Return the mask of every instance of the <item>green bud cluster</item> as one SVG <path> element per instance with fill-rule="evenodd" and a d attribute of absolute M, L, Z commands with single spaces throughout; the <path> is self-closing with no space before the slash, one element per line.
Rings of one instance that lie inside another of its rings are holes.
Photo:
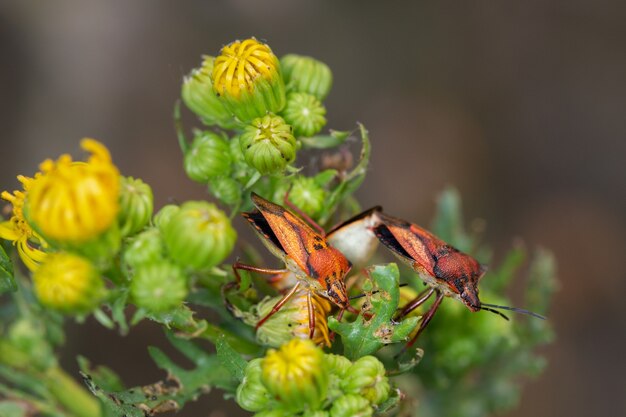
<path fill-rule="evenodd" d="M 307 340 L 293 339 L 278 350 L 270 350 L 265 358 L 252 360 L 246 368 L 244 378 L 237 390 L 237 402 L 243 409 L 256 412 L 260 415 L 293 415 L 300 412 L 304 416 L 327 416 L 331 417 L 368 416 L 373 415 L 378 406 L 390 397 L 391 389 L 383 364 L 373 356 L 365 356 L 353 362 L 340 355 L 324 353 Z"/>

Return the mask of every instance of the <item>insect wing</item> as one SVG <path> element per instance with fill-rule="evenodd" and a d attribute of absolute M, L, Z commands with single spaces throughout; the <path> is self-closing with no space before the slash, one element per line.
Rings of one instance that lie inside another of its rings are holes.
<path fill-rule="evenodd" d="M 414 268 L 418 267 L 424 270 L 433 277 L 435 275 L 433 270 L 435 261 L 429 248 L 422 234 L 418 233 L 419 229 L 414 229 L 412 224 L 381 213 L 380 216 L 382 224 L 375 229 L 375 232 L 383 244 L 400 256 L 408 259 L 409 263 L 413 264 Z"/>

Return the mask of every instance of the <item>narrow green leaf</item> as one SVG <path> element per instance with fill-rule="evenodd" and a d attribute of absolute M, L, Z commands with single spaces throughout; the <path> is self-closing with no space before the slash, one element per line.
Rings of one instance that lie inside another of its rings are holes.
<path fill-rule="evenodd" d="M 4 293 L 8 291 L 15 292 L 17 289 L 17 284 L 15 280 L 14 273 L 14 268 L 12 263 L 4 248 L 0 244 L 0 294 Z"/>
<path fill-rule="evenodd" d="M 326 149 L 335 147 L 343 144 L 350 135 L 351 132 L 347 131 L 335 131 L 331 130 L 329 135 L 318 135 L 311 137 L 303 137 L 299 138 L 299 139 L 305 147 L 315 149 Z"/>
<path fill-rule="evenodd" d="M 240 354 L 231 347 L 223 336 L 218 339 L 216 344 L 217 354 L 222 364 L 239 383 L 243 380 L 247 363 Z"/>

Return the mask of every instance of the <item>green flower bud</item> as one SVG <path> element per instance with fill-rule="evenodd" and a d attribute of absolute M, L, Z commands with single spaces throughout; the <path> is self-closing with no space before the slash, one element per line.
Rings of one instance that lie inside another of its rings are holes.
<path fill-rule="evenodd" d="M 285 105 L 285 87 L 278 58 L 273 54 L 269 46 L 252 38 L 242 41 L 236 41 L 223 47 L 215 61 L 212 73 L 213 86 L 214 90 L 224 105 L 228 109 L 242 122 L 246 122 L 270 112 L 276 113 L 282 110 Z"/>
<path fill-rule="evenodd" d="M 241 199 L 242 187 L 239 182 L 229 177 L 220 177 L 209 181 L 209 189 L 212 195 L 225 204 L 232 205 L 236 203 Z"/>
<path fill-rule="evenodd" d="M 9 326 L 8 337 L 3 339 L 21 353 L 28 359 L 28 363 L 22 364 L 25 366 L 33 367 L 39 370 L 45 370 L 57 364 L 57 360 L 50 343 L 46 338 L 46 330 L 44 322 L 35 318 L 25 318 L 23 316 Z"/>
<path fill-rule="evenodd" d="M 262 358 L 258 358 L 250 361 L 246 367 L 244 379 L 237 388 L 235 397 L 237 404 L 245 410 L 254 412 L 256 411 L 260 411 L 266 408 L 271 398 L 266 388 L 261 381 L 261 366 Z"/>
<path fill-rule="evenodd" d="M 329 383 L 328 397 L 335 398 L 344 394 L 344 393 L 341 387 L 342 382 L 349 368 L 352 366 L 352 362 L 345 357 L 340 355 L 330 354 L 325 354 L 325 360 L 327 364 L 330 376 Z"/>
<path fill-rule="evenodd" d="M 123 250 L 122 258 L 124 265 L 130 269 L 136 269 L 142 265 L 157 262 L 163 259 L 164 255 L 164 247 L 160 231 L 156 228 L 150 228 L 133 237 L 128 243 Z"/>
<path fill-rule="evenodd" d="M 309 339 L 309 326 L 307 300 L 307 291 L 303 290 L 295 293 L 280 310 L 270 317 L 262 326 L 257 329 L 256 338 L 262 345 L 276 347 L 283 345 L 295 337 L 305 339 Z M 329 332 L 327 322 L 327 317 L 331 309 L 330 302 L 314 294 L 312 300 L 315 316 L 315 328 L 312 341 L 317 345 L 324 345 L 330 346 Z M 256 312 L 253 316 L 253 323 L 257 324 L 258 320 L 267 315 L 282 297 L 279 296 L 262 300 L 255 308 Z"/>
<path fill-rule="evenodd" d="M 120 210 L 118 214 L 118 220 L 120 227 L 120 232 L 123 237 L 132 235 L 143 229 L 149 222 L 153 213 L 153 195 L 151 187 L 140 179 L 135 179 L 131 177 L 122 177 L 120 179 Z"/>
<path fill-rule="evenodd" d="M 384 365 L 374 356 L 364 356 L 357 360 L 347 371 L 342 381 L 341 386 L 345 393 L 359 394 L 368 400 L 372 404 L 380 404 L 388 398 L 391 388 L 387 377 L 385 371 Z"/>
<path fill-rule="evenodd" d="M 328 387 L 329 372 L 325 362 L 323 352 L 309 340 L 293 339 L 278 350 L 270 349 L 261 364 L 262 371 L 261 378 L 264 384 L 272 396 L 280 402 L 282 408 L 294 412 L 306 410 L 315 410 L 321 407 L 322 403 L 325 399 Z"/>
<path fill-rule="evenodd" d="M 231 112 L 227 110 L 213 90 L 213 84 L 210 78 L 213 70 L 215 58 L 210 56 L 204 56 L 203 61 L 200 67 L 193 70 L 188 76 L 184 78 L 182 89 L 182 98 L 187 107 L 197 115 L 198 115 L 204 124 L 209 125 L 216 125 L 228 129 L 235 127 L 236 122 Z"/>
<path fill-rule="evenodd" d="M 320 131 L 326 124 L 326 117 L 325 119 L 326 110 L 322 103 L 314 96 L 308 93 L 292 92 L 287 95 L 287 103 L 285 108 L 281 114 L 287 123 L 292 125 L 295 135 L 309 137 L 314 135 Z"/>
<path fill-rule="evenodd" d="M 48 254 L 45 260 L 33 274 L 34 287 L 38 300 L 45 306 L 67 313 L 86 313 L 97 307 L 106 292 L 103 281 L 93 264 L 86 259 L 74 254 L 61 252 Z"/>
<path fill-rule="evenodd" d="M 176 214 L 181 208 L 177 205 L 173 204 L 169 204 L 162 207 L 157 213 L 154 217 L 153 223 L 157 227 L 162 231 L 166 225 L 170 221 L 174 214 Z"/>
<path fill-rule="evenodd" d="M 179 306 L 184 300 L 187 294 L 187 280 L 181 268 L 174 264 L 167 261 L 159 261 L 141 265 L 136 269 L 130 285 L 130 294 L 136 305 L 151 312 L 162 312 L 167 311 Z"/>
<path fill-rule="evenodd" d="M 312 218 L 316 218 L 322 209 L 326 199 L 326 191 L 312 178 L 300 176 L 293 181 L 289 196 L 289 200 Z"/>
<path fill-rule="evenodd" d="M 244 130 L 240 138 L 240 145 L 246 161 L 250 166 L 256 169 L 262 174 L 273 174 L 282 172 L 288 164 L 292 162 L 295 158 L 297 145 L 296 140 L 292 133 L 291 128 L 281 117 L 273 115 L 268 115 L 253 120 Z"/>
<path fill-rule="evenodd" d="M 323 100 L 328 94 L 332 86 L 333 77 L 330 68 L 322 62 L 310 57 L 291 54 L 282 57 L 280 61 L 284 79 L 288 89 L 292 91 L 302 92 L 312 94 L 320 100 Z"/>
<path fill-rule="evenodd" d="M 352 365 L 351 361 L 345 357 L 341 355 L 331 354 L 326 354 L 325 359 L 328 365 L 329 371 L 333 374 L 338 376 L 343 379 L 348 371 Z"/>
<path fill-rule="evenodd" d="M 213 204 L 201 201 L 188 201 L 180 206 L 180 210 L 176 213 L 172 217 L 161 229 L 164 242 L 170 257 L 182 266 L 198 270 L 210 268 L 219 264 L 229 255 L 234 246 L 237 236 L 227 216 Z"/>
<path fill-rule="evenodd" d="M 230 148 L 227 140 L 221 135 L 211 132 L 198 132 L 184 157 L 184 167 L 185 171 L 190 178 L 196 182 L 205 183 L 214 178 L 230 175 L 231 167 L 231 161 Z"/>
<path fill-rule="evenodd" d="M 373 415 L 373 409 L 366 398 L 355 394 L 347 394 L 334 401 L 330 410 L 330 417 L 369 417 Z"/>

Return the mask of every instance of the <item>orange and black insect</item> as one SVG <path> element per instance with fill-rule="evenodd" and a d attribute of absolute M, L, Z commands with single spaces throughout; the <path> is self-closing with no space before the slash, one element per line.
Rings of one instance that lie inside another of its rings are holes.
<path fill-rule="evenodd" d="M 329 244 L 323 235 L 315 231 L 301 219 L 281 206 L 270 202 L 252 192 L 251 197 L 256 209 L 250 212 L 242 213 L 243 217 L 252 225 L 266 247 L 285 263 L 285 269 L 266 269 L 235 262 L 233 269 L 239 281 L 238 269 L 273 275 L 290 272 L 295 275 L 297 282 L 256 326 L 258 328 L 282 307 L 291 296 L 301 287 L 308 289 L 309 327 L 311 337 L 315 328 L 315 317 L 310 294 L 316 293 L 332 301 L 342 310 L 351 309 L 343 277 L 351 270 L 351 264 L 341 252 Z"/>
<path fill-rule="evenodd" d="M 436 294 L 436 299 L 423 317 L 417 332 L 407 346 L 411 346 L 431 320 L 444 297 L 449 297 L 459 300 L 472 312 L 483 310 L 497 314 L 508 320 L 507 316 L 494 309 L 503 309 L 525 314 L 544 319 L 544 317 L 526 310 L 505 306 L 482 303 L 479 298 L 478 291 L 478 283 L 486 271 L 486 267 L 482 265 L 471 256 L 460 251 L 419 226 L 379 212 L 378 216 L 379 224 L 373 227 L 373 231 L 380 241 L 396 255 L 399 259 L 408 264 L 429 287 L 403 308 L 399 314 L 399 318 L 403 317 L 427 301 L 432 294 Z"/>

